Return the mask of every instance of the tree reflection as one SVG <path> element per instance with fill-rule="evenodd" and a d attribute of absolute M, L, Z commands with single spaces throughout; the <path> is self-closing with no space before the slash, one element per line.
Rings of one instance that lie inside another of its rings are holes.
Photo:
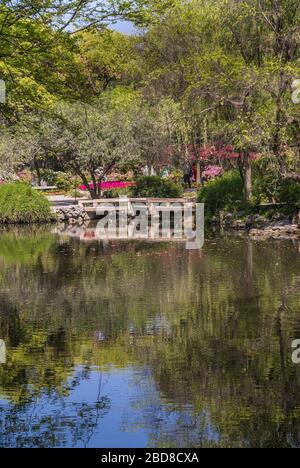
<path fill-rule="evenodd" d="M 99 423 L 100 419 L 109 411 L 110 401 L 108 397 L 100 395 L 100 388 L 94 403 L 68 401 L 68 396 L 84 377 L 85 372 L 76 372 L 69 383 L 64 387 L 63 392 L 58 392 L 55 388 L 49 387 L 37 396 L 33 392 L 26 401 L 19 401 L 13 405 L 7 405 L 0 407 L 0 446 L 21 448 L 26 447 L 75 447 L 79 446 L 86 447 Z"/>
<path fill-rule="evenodd" d="M 88 445 L 94 430 L 110 407 L 109 395 L 97 394 L 94 403 L 77 403 L 71 400 L 72 391 L 94 371 L 132 366 L 151 370 L 138 384 L 141 388 L 151 381 L 155 389 L 150 388 L 142 394 L 139 403 L 139 419 L 133 423 L 129 411 L 124 424 L 128 427 L 135 424 L 148 429 L 151 446 L 300 446 L 300 369 L 291 363 L 291 342 L 300 336 L 300 267 L 299 244 L 291 242 L 260 242 L 230 238 L 208 240 L 202 253 L 185 251 L 181 245 L 136 243 L 81 244 L 73 239 L 58 239 L 46 233 L 31 233 L 4 233 L 8 258 L 0 247 L 1 276 L 0 281 L 0 336 L 7 348 L 6 364 L 0 366 L 0 391 L 9 403 L 1 404 L 1 446 L 27 446 Z M 31 254 L 33 242 L 44 247 Z M 14 257 L 16 235 L 18 239 L 18 248 Z"/>

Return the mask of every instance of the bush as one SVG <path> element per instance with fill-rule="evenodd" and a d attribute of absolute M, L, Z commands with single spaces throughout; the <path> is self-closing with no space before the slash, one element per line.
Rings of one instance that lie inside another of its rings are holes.
<path fill-rule="evenodd" d="M 22 183 L 10 183 L 6 184 L 0 185 L 0 223 L 42 223 L 52 221 L 53 217 L 48 200 L 40 193 L 32 189 L 28 184 Z"/>
<path fill-rule="evenodd" d="M 56 172 L 51 169 L 40 169 L 40 171 L 41 179 L 43 180 L 50 186 L 56 185 L 56 178 L 57 172 Z"/>
<path fill-rule="evenodd" d="M 234 210 L 241 207 L 243 198 L 243 182 L 239 173 L 235 171 L 231 171 L 226 173 L 222 176 L 207 183 L 205 187 L 200 190 L 198 200 L 201 203 L 205 203 L 205 212 L 208 219 L 212 217 L 216 212 L 223 209 Z"/>
<path fill-rule="evenodd" d="M 182 170 L 178 169 L 174 169 L 171 173 L 169 178 L 172 182 L 181 186 L 183 185 L 183 174 Z"/>
<path fill-rule="evenodd" d="M 165 198 L 177 198 L 182 196 L 183 191 L 182 187 L 176 184 L 169 180 L 163 179 L 157 176 L 145 176 L 143 177 L 139 177 L 136 181 L 136 185 L 132 187 L 131 191 L 134 197 L 142 197 Z"/>
<path fill-rule="evenodd" d="M 111 199 L 115 198 L 119 198 L 121 196 L 125 196 L 130 197 L 132 194 L 131 186 L 126 188 L 119 188 L 107 190 L 104 193 L 105 198 Z"/>
<path fill-rule="evenodd" d="M 279 175 L 271 172 L 272 173 L 261 175 L 255 175 L 253 179 L 253 201 L 257 204 L 268 202 L 272 202 L 283 203 L 294 206 L 300 207 L 300 184 L 295 182 L 284 179 Z"/>
<path fill-rule="evenodd" d="M 69 174 L 62 172 L 57 172 L 56 175 L 55 184 L 59 189 L 64 190 L 69 190 L 73 188 L 75 188 L 75 183 L 76 183 L 75 179 Z M 79 185 L 80 180 L 78 178 L 78 182 L 76 185 Z"/>
<path fill-rule="evenodd" d="M 40 170 L 41 178 L 50 186 L 57 186 L 58 189 L 65 190 L 69 190 L 75 187 L 75 181 L 74 177 L 69 174 L 62 172 L 56 172 L 50 169 L 42 169 Z M 78 185 L 80 181 L 78 179 Z"/>
<path fill-rule="evenodd" d="M 284 180 L 281 185 L 281 186 L 278 191 L 278 198 L 279 202 L 284 203 L 286 203 L 290 205 L 294 205 L 295 207 L 300 208 L 300 184 L 292 181 Z"/>
<path fill-rule="evenodd" d="M 278 173 L 272 172 L 270 171 L 269 173 L 267 172 L 263 175 L 259 173 L 257 175 L 254 171 L 253 178 L 253 185 L 252 189 L 253 197 L 253 202 L 256 204 L 265 203 L 274 201 L 278 201 L 279 191 L 282 184 L 282 179 Z"/>
<path fill-rule="evenodd" d="M 19 177 L 12 171 L 1 169 L 0 170 L 0 182 L 14 182 L 19 180 Z"/>

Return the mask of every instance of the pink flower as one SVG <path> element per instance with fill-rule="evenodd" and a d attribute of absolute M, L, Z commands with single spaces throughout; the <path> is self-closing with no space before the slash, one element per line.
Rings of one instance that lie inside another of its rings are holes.
<path fill-rule="evenodd" d="M 214 178 L 219 176 L 223 174 L 223 170 L 222 167 L 216 166 L 207 166 L 203 172 L 202 173 L 203 176 L 207 178 Z"/>
<path fill-rule="evenodd" d="M 102 182 L 101 185 L 101 190 L 106 191 L 106 190 L 119 189 L 124 189 L 134 185 L 134 182 L 127 182 L 117 181 L 114 181 L 110 182 Z M 79 188 L 80 190 L 85 191 L 87 190 L 87 187 L 85 185 L 81 185 Z M 89 186 L 90 189 L 93 189 L 93 183 L 90 183 Z M 98 186 L 99 188 L 99 184 L 98 182 Z"/>

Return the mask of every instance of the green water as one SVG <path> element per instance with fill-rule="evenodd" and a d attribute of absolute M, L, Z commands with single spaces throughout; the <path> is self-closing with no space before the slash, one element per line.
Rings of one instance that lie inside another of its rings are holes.
<path fill-rule="evenodd" d="M 35 228 L 0 231 L 0 447 L 71 447 L 195 447 L 300 446 L 300 367 L 292 363 L 292 341 L 300 337 L 300 247 L 297 241 L 275 241 L 253 242 L 245 238 L 208 238 L 202 251 L 188 251 L 179 243 L 116 242 L 81 242 L 76 239 L 51 233 L 51 229 Z"/>

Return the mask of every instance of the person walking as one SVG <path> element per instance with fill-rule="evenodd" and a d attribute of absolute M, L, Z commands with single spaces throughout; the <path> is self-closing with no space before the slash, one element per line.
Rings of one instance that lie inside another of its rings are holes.
<path fill-rule="evenodd" d="M 192 173 L 192 169 L 188 161 L 186 161 L 183 167 L 184 180 L 184 184 L 186 188 L 191 188 L 191 181 Z"/>

